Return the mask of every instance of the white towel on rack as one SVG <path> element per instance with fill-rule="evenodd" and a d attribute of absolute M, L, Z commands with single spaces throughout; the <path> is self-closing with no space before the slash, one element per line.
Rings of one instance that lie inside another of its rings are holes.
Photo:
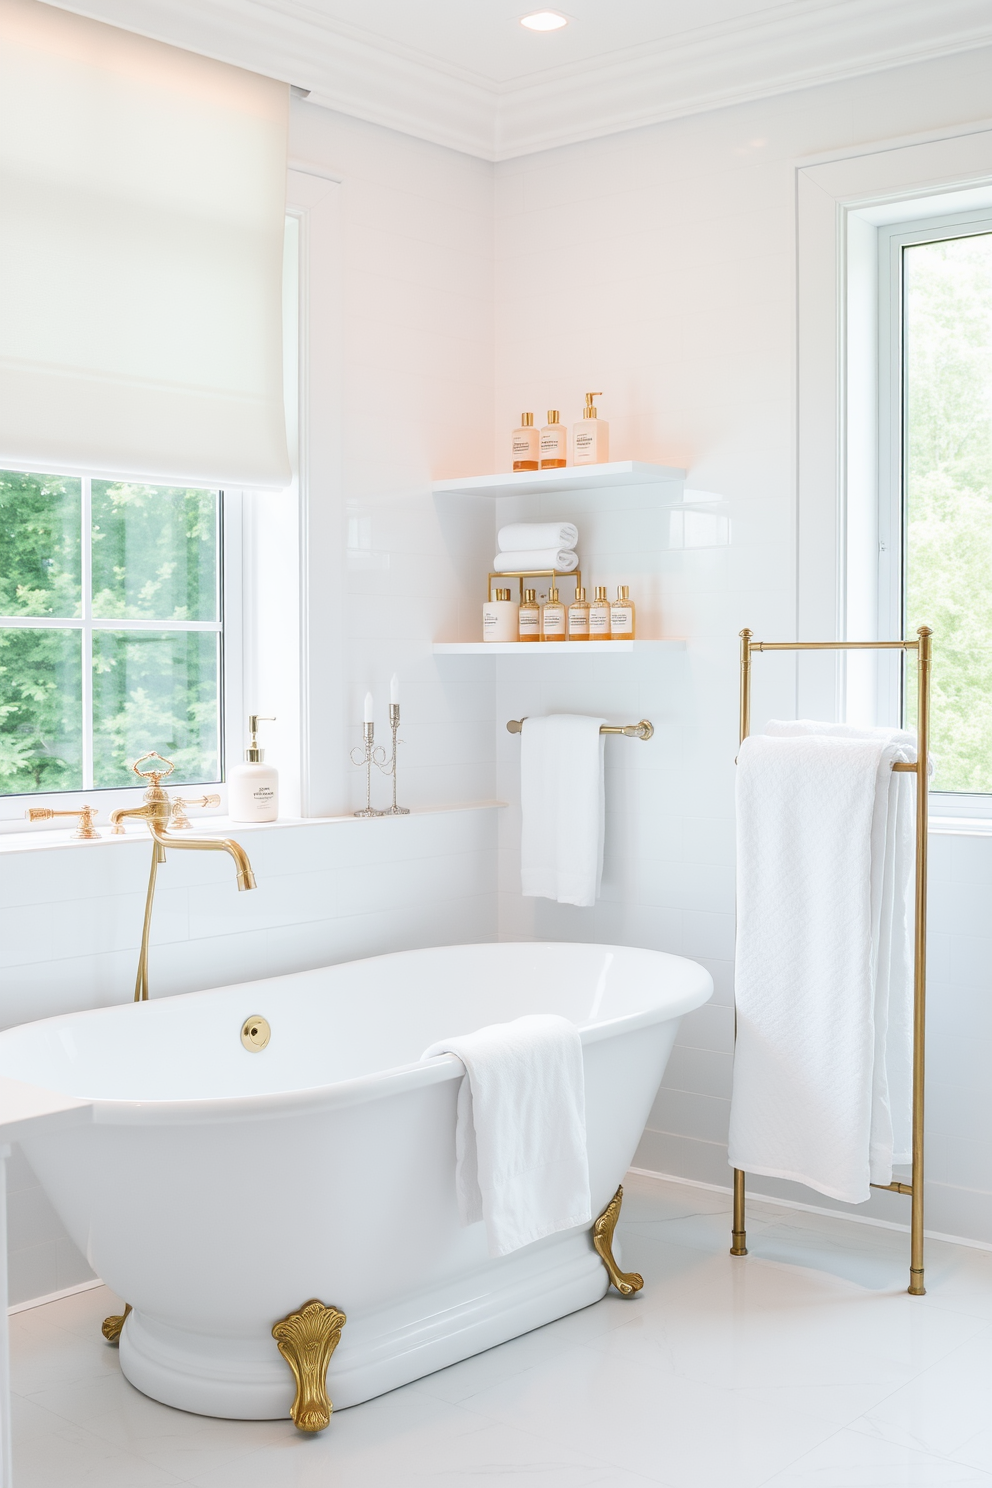
<path fill-rule="evenodd" d="M 563 573 L 570 573 L 578 567 L 578 556 L 574 551 L 552 547 L 540 549 L 520 550 L 509 552 L 498 552 L 493 561 L 493 570 L 499 573 L 553 569 Z"/>
<path fill-rule="evenodd" d="M 590 1222 L 591 1202 L 586 1141 L 583 1055 L 579 1031 L 567 1018 L 539 1013 L 431 1044 L 423 1059 L 450 1052 L 460 1059 L 467 1070 L 458 1090 L 456 1125 L 456 1186 L 462 1224 L 485 1220 L 491 1256 L 505 1255 L 543 1237 Z"/>
<path fill-rule="evenodd" d="M 500 551 L 505 553 L 550 548 L 574 549 L 578 539 L 578 529 L 572 522 L 546 522 L 542 523 L 519 523 L 509 524 L 499 529 L 497 540 Z"/>
<path fill-rule="evenodd" d="M 524 719 L 521 734 L 521 875 L 523 895 L 588 907 L 595 904 L 601 886 L 605 825 L 604 736 L 599 732 L 604 719 L 562 714 Z"/>
<path fill-rule="evenodd" d="M 891 1183 L 893 1164 L 910 1161 L 912 990 L 913 777 L 891 771 L 893 762 L 915 757 L 910 734 L 892 730 L 862 730 L 803 721 L 770 724 L 766 735 L 745 740 L 738 759 L 738 930 L 736 984 L 738 1031 L 731 1110 L 730 1163 L 746 1171 L 800 1181 L 836 1199 L 859 1204 L 869 1198 L 869 1183 Z"/>

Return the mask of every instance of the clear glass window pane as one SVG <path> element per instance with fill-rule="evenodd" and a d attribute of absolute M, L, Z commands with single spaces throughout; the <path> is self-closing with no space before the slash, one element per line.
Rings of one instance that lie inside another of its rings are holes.
<path fill-rule="evenodd" d="M 992 234 L 971 236 L 904 248 L 905 368 L 906 633 L 912 635 L 921 623 L 934 627 L 933 718 L 934 790 L 992 793 Z M 911 657 L 906 669 L 907 723 L 916 726 L 915 667 Z"/>
<path fill-rule="evenodd" d="M 199 631 L 94 631 L 93 640 L 94 783 L 100 788 L 134 784 L 129 762 L 153 749 L 170 759 L 176 767 L 172 782 L 212 782 L 219 779 L 220 717 L 220 649 L 218 633 Z"/>
<path fill-rule="evenodd" d="M 71 478 L 0 471 L 0 615 L 75 618 L 81 614 L 81 480 Z"/>
<path fill-rule="evenodd" d="M 0 628 L 0 795 L 81 789 L 82 781 L 81 634 L 78 630 L 11 628 Z"/>
<path fill-rule="evenodd" d="M 216 620 L 218 616 L 219 497 L 217 491 L 153 486 L 94 480 L 92 484 L 92 576 L 93 614 L 96 619 Z"/>

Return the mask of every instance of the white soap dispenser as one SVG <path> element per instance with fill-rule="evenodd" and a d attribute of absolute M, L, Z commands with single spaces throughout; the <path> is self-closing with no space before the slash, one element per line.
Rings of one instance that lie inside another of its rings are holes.
<path fill-rule="evenodd" d="M 228 815 L 233 822 L 263 822 L 276 820 L 278 816 L 278 772 L 273 766 L 264 764 L 264 750 L 258 747 L 257 735 L 259 722 L 277 720 L 250 714 L 248 720 L 250 743 L 245 752 L 245 763 L 234 766 L 230 773 L 228 785 Z"/>

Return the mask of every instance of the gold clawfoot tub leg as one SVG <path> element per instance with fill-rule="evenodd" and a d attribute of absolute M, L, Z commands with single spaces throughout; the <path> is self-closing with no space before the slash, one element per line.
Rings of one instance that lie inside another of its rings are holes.
<path fill-rule="evenodd" d="M 125 1322 L 132 1309 L 131 1304 L 125 1304 L 124 1312 L 120 1315 L 110 1315 L 103 1321 L 101 1330 L 104 1337 L 109 1343 L 119 1343 L 122 1330 Z"/>
<path fill-rule="evenodd" d="M 276 1339 L 279 1350 L 293 1371 L 297 1387 L 296 1396 L 290 1411 L 291 1418 L 298 1429 L 307 1432 L 319 1432 L 328 1426 L 333 1408 L 326 1391 L 326 1375 L 331 1357 L 340 1339 L 347 1315 L 314 1299 L 274 1325 L 271 1334 Z"/>
<path fill-rule="evenodd" d="M 643 1279 L 639 1273 L 624 1273 L 619 1270 L 612 1252 L 613 1235 L 619 1218 L 624 1190 L 620 1185 L 611 1201 L 594 1223 L 592 1234 L 593 1244 L 606 1269 L 611 1283 L 622 1296 L 631 1297 L 643 1287 Z"/>

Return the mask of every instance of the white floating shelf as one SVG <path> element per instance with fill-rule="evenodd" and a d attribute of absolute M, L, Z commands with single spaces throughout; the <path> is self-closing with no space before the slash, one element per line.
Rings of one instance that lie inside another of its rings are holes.
<path fill-rule="evenodd" d="M 589 466 L 531 472 L 506 473 L 433 482 L 432 492 L 459 495 L 490 495 L 500 497 L 529 494 L 552 493 L 657 483 L 677 487 L 686 479 L 686 471 L 679 468 L 634 461 L 618 461 Z M 681 501 L 681 490 L 675 489 L 663 495 L 663 501 L 672 504 Z"/>
<path fill-rule="evenodd" d="M 491 642 L 434 642 L 433 649 L 434 655 L 514 655 L 521 654 L 534 656 L 555 657 L 597 654 L 620 654 L 633 652 L 684 651 L 686 646 L 685 639 L 664 639 L 658 640 L 499 643 Z"/>

